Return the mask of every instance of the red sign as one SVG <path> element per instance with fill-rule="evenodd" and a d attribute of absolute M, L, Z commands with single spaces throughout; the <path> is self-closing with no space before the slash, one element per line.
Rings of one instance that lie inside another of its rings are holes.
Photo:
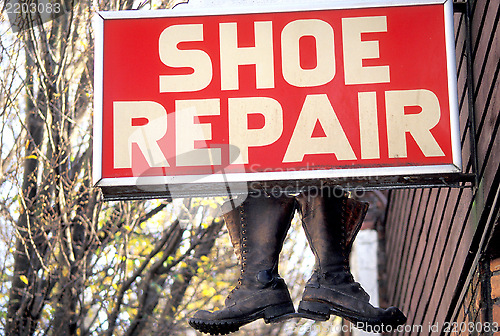
<path fill-rule="evenodd" d="M 230 11 L 146 11 L 100 12 L 96 20 L 96 59 L 94 159 L 96 185 L 118 190 L 120 195 L 134 194 L 138 185 L 206 184 L 222 182 L 317 179 L 362 176 L 383 176 L 450 173 L 460 171 L 460 154 L 453 38 L 452 1 L 420 1 L 417 6 L 401 0 L 397 4 L 383 7 L 372 1 L 366 7 L 346 8 L 333 2 L 339 8 L 283 8 L 269 12 L 262 8 L 234 8 Z"/>

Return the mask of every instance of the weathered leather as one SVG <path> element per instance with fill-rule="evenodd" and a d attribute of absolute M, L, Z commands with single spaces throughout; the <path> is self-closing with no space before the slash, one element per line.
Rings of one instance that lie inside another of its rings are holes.
<path fill-rule="evenodd" d="M 302 218 L 303 227 L 310 246 L 316 259 L 316 269 L 322 272 L 336 272 L 344 270 L 348 267 L 348 259 L 350 247 L 366 213 L 368 203 L 360 202 L 347 198 L 344 194 L 341 198 L 334 195 L 329 195 L 328 191 L 324 191 L 318 195 L 312 196 L 305 193 L 298 196 L 297 200 Z"/>
<path fill-rule="evenodd" d="M 314 196 L 302 195 L 297 198 L 302 218 L 303 227 L 316 260 L 316 268 L 305 289 L 298 310 L 302 316 L 318 320 L 325 320 L 332 314 L 340 316 L 354 323 L 363 323 L 360 328 L 376 325 L 398 325 L 405 322 L 406 318 L 402 312 L 395 307 L 384 309 L 372 306 L 369 302 L 370 297 L 358 283 L 354 281 L 349 268 L 349 256 L 353 240 L 359 229 L 366 213 L 368 205 L 348 198 L 344 195 L 340 197 L 330 196 L 324 191 L 321 195 Z"/>
<path fill-rule="evenodd" d="M 226 299 L 224 308 L 213 312 L 203 310 L 197 311 L 193 317 L 195 319 L 217 322 L 227 320 L 239 320 L 258 311 L 270 306 L 285 304 L 289 304 L 291 300 L 287 286 L 281 278 L 274 278 L 271 285 L 264 285 L 260 288 L 255 287 L 251 288 L 242 286 L 229 297 Z"/>
<path fill-rule="evenodd" d="M 234 209 L 230 209 L 228 203 L 223 205 L 224 217 L 234 249 L 241 267 L 241 276 L 237 285 L 226 298 L 224 308 L 213 312 L 202 310 L 198 311 L 190 320 L 190 325 L 203 332 L 216 333 L 222 334 L 238 330 L 240 326 L 260 318 L 264 318 L 267 324 L 282 315 L 295 312 L 288 289 L 283 279 L 279 278 L 278 269 L 279 255 L 293 216 L 295 205 L 294 198 L 284 197 L 277 198 L 264 196 L 254 197 L 250 195 L 241 205 Z"/>
<path fill-rule="evenodd" d="M 344 218 L 346 235 L 345 233 L 346 240 L 345 243 L 346 247 L 346 251 L 350 251 L 353 243 L 361 227 L 364 220 L 369 207 L 369 203 L 365 202 L 361 202 L 350 198 L 346 198 L 344 202 L 343 216 Z"/>
<path fill-rule="evenodd" d="M 239 214 L 239 209 L 234 207 L 234 204 L 232 200 L 229 200 L 222 204 L 221 208 L 223 215 L 224 221 L 229 234 L 230 240 L 234 250 L 234 252 L 237 257 L 239 264 L 241 261 L 241 226 Z"/>
<path fill-rule="evenodd" d="M 253 274 L 263 270 L 272 269 L 275 274 L 277 273 L 278 262 L 283 243 L 291 223 L 295 207 L 295 202 L 293 198 L 283 196 L 278 198 L 262 195 L 258 197 L 253 197 L 250 195 L 239 208 L 241 221 L 242 225 L 241 230 L 241 247 L 242 263 L 245 273 Z M 246 277 L 247 280 L 252 277 Z"/>

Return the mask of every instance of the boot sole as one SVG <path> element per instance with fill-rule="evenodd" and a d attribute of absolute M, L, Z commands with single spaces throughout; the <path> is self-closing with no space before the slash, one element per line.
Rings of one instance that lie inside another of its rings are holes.
<path fill-rule="evenodd" d="M 328 320 L 329 319 L 329 315 L 320 315 L 309 313 L 293 312 L 295 313 L 291 313 L 283 315 L 271 321 L 273 322 L 270 323 L 277 323 L 286 321 L 292 319 L 297 319 L 304 318 L 311 319 L 317 321 L 323 322 Z"/>
<path fill-rule="evenodd" d="M 212 335 L 223 335 L 237 331 L 240 327 L 256 320 L 260 318 L 264 319 L 265 323 L 276 323 L 282 321 L 281 317 L 295 313 L 295 310 L 292 303 L 288 303 L 284 304 L 276 305 L 266 307 L 244 317 L 238 318 L 219 320 L 204 320 L 192 318 L 189 321 L 190 326 L 199 331 L 205 333 Z"/>
<path fill-rule="evenodd" d="M 331 314 L 344 318 L 354 324 L 356 327 L 366 331 L 363 327 L 378 326 L 382 324 L 396 326 L 406 323 L 406 316 L 404 319 L 393 321 L 396 323 L 383 323 L 380 318 L 376 319 L 363 316 L 343 310 L 337 308 L 330 303 L 326 302 L 312 301 L 306 301 L 302 300 L 299 305 L 298 312 L 303 317 L 317 321 L 324 321 L 329 319 Z"/>

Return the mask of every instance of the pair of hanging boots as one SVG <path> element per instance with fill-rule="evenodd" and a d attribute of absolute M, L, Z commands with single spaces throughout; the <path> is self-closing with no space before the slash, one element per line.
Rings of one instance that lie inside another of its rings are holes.
<path fill-rule="evenodd" d="M 223 309 L 212 312 L 203 310 L 198 311 L 188 323 L 197 330 L 214 335 L 231 333 L 238 330 L 241 326 L 261 318 L 267 323 L 272 323 L 295 317 L 303 317 L 320 321 L 327 321 L 332 314 L 345 318 L 363 329 L 369 326 L 382 325 L 396 326 L 404 323 L 407 319 L 400 310 L 394 307 L 384 309 L 373 307 L 369 302 L 369 296 L 353 278 L 349 269 L 348 259 L 352 243 L 361 225 L 368 207 L 367 203 L 356 201 L 345 196 L 339 197 L 325 195 L 313 196 L 303 194 L 296 197 L 249 197 L 238 207 L 231 209 L 231 202 L 223 205 L 224 217 L 229 234 L 241 267 L 241 275 L 236 286 L 227 297 Z M 287 286 L 278 273 L 279 255 L 296 207 L 302 215 L 302 222 L 305 233 L 316 260 L 316 268 L 306 286 L 296 314 Z"/>

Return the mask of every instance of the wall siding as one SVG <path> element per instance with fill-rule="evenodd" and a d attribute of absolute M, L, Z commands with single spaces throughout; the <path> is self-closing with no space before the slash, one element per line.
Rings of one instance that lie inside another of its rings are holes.
<path fill-rule="evenodd" d="M 493 227 L 494 221 L 498 220 L 498 195 L 500 176 L 500 136 L 498 132 L 500 121 L 499 115 L 500 107 L 499 81 L 500 59 L 500 36 L 499 30 L 500 0 L 478 0 L 470 2 L 471 21 L 472 73 L 474 88 L 470 98 L 467 83 L 468 70 L 467 65 L 466 17 L 461 13 L 454 13 L 457 60 L 458 90 L 464 172 L 472 173 L 474 164 L 470 154 L 469 99 L 473 100 L 478 164 L 477 171 L 479 184 L 473 188 L 436 188 L 397 190 L 391 191 L 387 211 L 385 252 L 387 256 L 387 290 L 389 303 L 399 306 L 408 317 L 408 324 L 424 326 L 419 335 L 441 334 L 441 329 L 436 332 L 430 330 L 429 325 L 442 325 L 446 321 L 464 321 L 468 318 L 460 306 L 477 292 L 472 284 L 477 279 L 478 251 L 484 247 L 483 234 Z"/>

